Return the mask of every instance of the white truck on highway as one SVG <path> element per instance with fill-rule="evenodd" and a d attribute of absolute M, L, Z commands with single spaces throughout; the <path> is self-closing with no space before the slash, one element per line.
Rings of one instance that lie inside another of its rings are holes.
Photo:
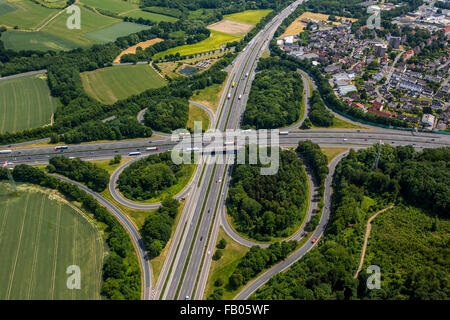
<path fill-rule="evenodd" d="M 141 152 L 131 152 L 127 155 L 130 156 L 137 156 L 141 155 Z"/>
<path fill-rule="evenodd" d="M 0 150 L 0 154 L 11 154 L 12 152 L 12 150 Z"/>
<path fill-rule="evenodd" d="M 279 135 L 287 135 L 290 133 L 287 131 L 281 131 L 280 130 Z"/>
<path fill-rule="evenodd" d="M 150 147 L 146 148 L 146 151 L 154 151 L 158 150 L 158 147 Z"/>

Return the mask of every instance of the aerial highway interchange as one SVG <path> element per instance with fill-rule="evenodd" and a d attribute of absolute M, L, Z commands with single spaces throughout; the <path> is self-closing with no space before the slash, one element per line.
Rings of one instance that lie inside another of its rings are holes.
<path fill-rule="evenodd" d="M 142 240 L 136 227 L 114 204 L 81 184 L 62 177 L 58 178 L 75 184 L 92 195 L 116 216 L 129 233 L 137 251 L 142 270 L 143 286 L 143 299 L 202 299 L 203 297 L 219 226 L 223 225 L 233 239 L 247 246 L 258 244 L 242 238 L 232 230 L 225 218 L 225 202 L 231 171 L 231 165 L 224 163 L 209 164 L 200 162 L 188 186 L 175 197 L 179 199 L 186 199 L 185 205 L 171 242 L 162 270 L 154 287 L 150 266 Z M 416 149 L 446 147 L 450 147 L 450 136 L 442 134 L 407 131 L 369 127 L 362 129 L 324 129 L 300 130 L 299 127 L 306 116 L 305 111 L 305 117 L 293 126 L 284 129 L 288 134 L 278 136 L 281 148 L 294 148 L 302 140 L 310 140 L 324 147 L 358 148 L 366 148 L 380 142 L 394 146 L 405 145 L 413 145 Z M 215 117 L 211 119 L 211 128 L 224 132 L 228 129 L 239 129 L 254 76 L 257 63 L 263 51 L 268 49 L 268 44 L 278 26 L 302 1 L 296 1 L 282 11 L 255 36 L 229 67 L 229 76 Z M 69 145 L 67 150 L 55 151 L 55 147 L 41 146 L 29 147 L 25 144 L 0 146 L 0 149 L 10 149 L 12 153 L 0 154 L 0 161 L 8 160 L 12 166 L 19 164 L 46 164 L 50 157 L 57 155 L 87 159 L 108 159 L 117 154 L 128 156 L 136 155 L 136 160 L 156 152 L 169 151 L 181 143 L 169 135 L 154 133 L 153 138 L 107 142 L 103 142 Z M 285 260 L 262 274 L 243 289 L 234 299 L 246 299 L 274 275 L 288 268 L 316 244 L 308 241 Z M 312 235 L 320 240 L 330 216 L 332 175 L 337 164 L 345 153 L 332 160 L 325 185 L 325 204 L 320 223 Z M 135 209 L 149 210 L 158 208 L 161 204 L 141 204 L 125 199 L 116 189 L 117 179 L 121 172 L 135 160 L 132 160 L 121 166 L 113 173 L 109 186 L 109 190 L 114 199 L 123 205 Z M 309 88 L 306 81 L 307 74 L 303 74 L 303 79 L 306 85 L 305 108 L 308 108 Z M 191 136 L 183 137 L 186 147 L 191 146 Z M 296 241 L 301 239 L 303 230 L 299 230 L 295 236 Z M 310 201 L 308 219 L 315 208 Z M 206 158 L 219 156 L 214 154 L 204 154 Z M 227 154 L 226 158 L 231 158 L 234 154 Z"/>

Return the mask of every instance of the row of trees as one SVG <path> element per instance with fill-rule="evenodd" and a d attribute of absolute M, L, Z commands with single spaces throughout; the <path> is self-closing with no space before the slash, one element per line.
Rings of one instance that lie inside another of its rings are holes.
<path fill-rule="evenodd" d="M 264 270 L 269 268 L 283 260 L 297 247 L 298 242 L 293 240 L 292 241 L 282 242 L 277 242 L 270 245 L 269 247 L 264 249 L 258 246 L 253 246 L 241 259 L 231 275 L 227 280 L 225 285 L 225 289 L 233 291 L 246 284 Z M 206 298 L 209 300 L 220 300 L 222 297 L 224 288 L 218 288 Z M 216 281 L 215 285 L 221 287 L 224 283 L 223 279 Z"/>
<path fill-rule="evenodd" d="M 62 156 L 49 158 L 49 164 L 47 167 L 48 172 L 61 174 L 73 180 L 84 183 L 88 187 L 97 192 L 101 192 L 105 190 L 111 177 L 107 171 L 90 162 L 84 161 L 78 158 L 72 159 Z"/>
<path fill-rule="evenodd" d="M 18 165 L 14 167 L 13 176 L 16 181 L 36 184 L 48 188 L 57 190 L 70 200 L 79 202 L 86 211 L 92 214 L 95 220 L 106 225 L 106 229 L 104 235 L 110 251 L 110 255 L 105 261 L 103 267 L 103 283 L 102 294 L 109 299 L 117 299 L 136 300 L 140 299 L 141 281 L 139 264 L 136 258 L 133 246 L 128 235 L 120 223 L 102 206 L 90 195 L 72 184 L 60 180 L 36 168 L 25 165 Z M 6 169 L 0 169 L 0 179 L 6 179 Z"/>
<path fill-rule="evenodd" d="M 267 129 L 283 127 L 293 123 L 299 119 L 303 92 L 303 85 L 300 74 L 296 70 L 296 66 L 288 62 L 280 61 L 274 58 L 261 59 L 258 65 L 258 71 L 253 82 L 244 115 L 243 122 L 243 127 L 253 127 L 257 129 Z"/>
<path fill-rule="evenodd" d="M 171 158 L 171 152 L 166 152 L 164 153 L 154 154 L 133 163 L 125 169 L 120 175 L 117 183 L 119 189 L 127 198 L 140 201 L 150 199 L 158 196 L 164 190 L 177 183 L 184 173 L 183 169 L 185 164 L 175 165 Z"/>
<path fill-rule="evenodd" d="M 326 108 L 324 103 L 318 91 L 314 90 L 310 99 L 310 109 L 309 118 L 312 124 L 321 127 L 329 127 L 333 125 L 334 115 Z"/>
<path fill-rule="evenodd" d="M 146 217 L 145 221 L 140 231 L 150 259 L 157 257 L 165 247 L 170 237 L 174 220 L 178 212 L 179 202 L 172 198 L 167 198 L 162 201 L 162 206 L 155 212 Z"/>
<path fill-rule="evenodd" d="M 288 236 L 288 229 L 303 219 L 304 209 L 307 204 L 308 190 L 306 173 L 302 162 L 293 151 L 280 150 L 279 169 L 275 175 L 261 175 L 260 170 L 263 165 L 259 163 L 255 165 L 247 164 L 241 164 L 233 167 L 232 178 L 227 200 L 228 213 L 232 216 L 238 231 L 260 241 L 267 241 L 274 237 L 281 237 Z M 247 146 L 246 151 L 246 158 L 248 159 L 248 150 Z"/>

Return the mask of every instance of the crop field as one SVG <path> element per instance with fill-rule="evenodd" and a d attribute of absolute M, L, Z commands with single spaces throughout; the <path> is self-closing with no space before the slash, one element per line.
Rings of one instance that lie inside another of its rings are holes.
<path fill-rule="evenodd" d="M 236 21 L 255 25 L 264 17 L 269 14 L 272 10 L 270 9 L 267 9 L 263 10 L 248 10 L 241 12 L 236 13 L 223 16 L 223 19 Z"/>
<path fill-rule="evenodd" d="M 121 16 L 125 16 L 135 18 L 141 18 L 150 20 L 156 22 L 162 22 L 160 21 L 169 22 L 175 22 L 179 19 L 169 16 L 152 12 L 149 12 L 138 9 L 136 9 L 125 14 L 121 14 Z"/>
<path fill-rule="evenodd" d="M 17 26 L 21 29 L 33 30 L 39 27 L 59 11 L 56 9 L 50 9 L 37 4 L 29 0 L 16 1 L 7 3 L 5 0 L 0 0 L 0 25 L 5 25 L 12 28 L 12 27 Z M 11 10 L 12 6 L 15 10 Z"/>
<path fill-rule="evenodd" d="M 0 262 L 0 300 L 18 299 L 25 300 L 36 299 L 51 300 L 100 299 L 104 245 L 103 239 L 98 229 L 76 208 L 59 198 L 54 193 L 48 194 L 34 186 L 24 185 L 18 185 L 18 194 L 0 197 L 0 251 L 2 255 Z M 73 264 L 80 268 L 80 280 L 81 288 L 72 290 L 67 288 L 68 279 L 73 271 L 66 275 L 66 269 Z M 5 189 L 6 182 L 0 188 Z"/>
<path fill-rule="evenodd" d="M 50 96 L 50 92 L 46 82 L 42 75 L 34 75 L 8 80 L 4 80 L 0 81 L 0 133 L 21 131 L 25 129 L 38 127 L 50 123 L 51 117 L 55 111 L 57 106 L 57 100 Z"/>
<path fill-rule="evenodd" d="M 83 72 L 81 76 L 84 88 L 88 94 L 103 103 L 110 104 L 118 100 L 124 99 L 134 94 L 140 93 L 148 89 L 161 87 L 165 85 L 166 81 L 159 76 L 153 68 L 146 64 L 144 65 L 135 65 L 110 67 L 88 72 Z"/>
<path fill-rule="evenodd" d="M 115 63 L 119 63 L 122 56 L 126 54 L 135 54 L 138 47 L 142 48 L 143 50 L 152 45 L 161 42 L 165 40 L 160 38 L 159 38 L 155 38 L 153 39 L 137 43 L 136 45 L 130 47 L 123 51 L 115 58 L 113 62 Z"/>
<path fill-rule="evenodd" d="M 138 8 L 138 4 L 139 0 L 81 0 L 81 2 L 91 7 L 97 8 L 119 14 L 133 10 Z"/>
<path fill-rule="evenodd" d="M 70 40 L 46 32 L 40 31 L 31 32 L 25 31 L 13 30 L 9 30 L 2 33 L 1 39 L 4 43 L 6 49 L 10 49 L 15 51 L 26 50 L 36 50 L 47 51 L 49 50 L 59 51 L 72 50 L 80 46 Z"/>
<path fill-rule="evenodd" d="M 169 22 L 173 22 L 177 21 L 177 18 L 172 17 L 162 14 L 144 11 L 139 8 L 139 0 L 82 0 L 81 2 L 91 7 L 97 8 L 102 10 L 109 11 L 121 16 L 126 16 L 134 18 L 141 18 L 151 20 L 157 22 L 164 21 Z"/>
<path fill-rule="evenodd" d="M 66 24 L 68 15 L 64 13 L 60 15 L 41 30 L 57 36 L 68 39 L 80 46 L 86 46 L 94 44 L 96 39 L 92 39 L 91 37 L 85 36 L 85 34 L 107 28 L 120 22 L 120 20 L 112 17 L 105 16 L 82 7 L 80 7 L 81 21 L 81 29 L 68 29 Z"/>
<path fill-rule="evenodd" d="M 165 57 L 166 55 L 179 53 L 182 56 L 190 55 L 199 53 L 208 52 L 215 50 L 220 49 L 220 46 L 230 42 L 239 41 L 244 37 L 231 34 L 229 34 L 213 30 L 211 30 L 211 34 L 209 38 L 194 44 L 186 45 L 181 46 L 169 49 L 165 51 L 159 53 L 154 56 L 154 60 Z"/>
<path fill-rule="evenodd" d="M 143 25 L 127 22 L 120 22 L 110 26 L 103 29 L 84 34 L 84 36 L 99 43 L 106 43 L 115 41 L 118 37 L 127 36 L 127 35 L 151 28 L 150 26 Z"/>

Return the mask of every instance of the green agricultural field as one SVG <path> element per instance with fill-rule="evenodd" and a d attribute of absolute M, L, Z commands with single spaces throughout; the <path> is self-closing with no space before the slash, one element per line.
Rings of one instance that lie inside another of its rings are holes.
<path fill-rule="evenodd" d="M 63 13 L 53 20 L 41 30 L 56 36 L 67 39 L 75 43 L 79 46 L 88 46 L 95 43 L 95 39 L 85 36 L 85 34 L 107 28 L 120 22 L 120 20 L 112 17 L 105 16 L 87 9 L 84 7 L 80 7 L 81 21 L 81 29 L 67 29 L 67 19 L 69 15 Z"/>
<path fill-rule="evenodd" d="M 50 50 L 59 51 L 64 51 L 74 49 L 80 46 L 75 43 L 71 41 L 46 32 L 40 31 L 31 32 L 25 31 L 11 30 L 2 33 L 0 40 L 4 41 L 5 48 L 16 51 L 27 50 L 37 50 L 46 51 Z"/>
<path fill-rule="evenodd" d="M 32 30 L 37 28 L 42 25 L 58 12 L 58 9 L 51 9 L 37 4 L 29 0 L 16 1 L 7 3 L 5 4 L 5 0 L 0 0 L 0 25 L 5 25 L 11 28 L 17 26 L 21 29 L 25 29 Z M 17 10 L 11 10 L 11 7 L 15 8 Z"/>
<path fill-rule="evenodd" d="M 232 42 L 241 40 L 244 37 L 211 30 L 211 34 L 209 38 L 206 39 L 195 44 L 185 45 L 169 49 L 165 51 L 159 53 L 154 56 L 154 60 L 165 57 L 166 55 L 179 53 L 181 56 L 185 56 L 200 53 L 207 52 L 219 49 L 221 45 Z"/>
<path fill-rule="evenodd" d="M 0 15 L 15 11 L 17 8 L 12 5 L 4 0 L 0 0 Z"/>
<path fill-rule="evenodd" d="M 120 14 L 133 10 L 140 8 L 138 7 L 139 0 L 81 0 L 81 2 L 91 7 L 97 8 L 109 11 L 118 14 Z"/>
<path fill-rule="evenodd" d="M 57 106 L 57 100 L 50 96 L 50 92 L 46 82 L 42 75 L 27 76 L 9 80 L 4 80 L 0 81 L 0 133 L 21 131 L 26 129 L 39 127 L 50 123 L 51 117 L 55 111 Z"/>
<path fill-rule="evenodd" d="M 127 22 L 120 22 L 103 29 L 84 34 L 84 36 L 99 43 L 106 43 L 115 41 L 118 37 L 127 36 L 127 35 L 151 28 L 150 26 L 143 25 Z"/>
<path fill-rule="evenodd" d="M 144 11 L 139 8 L 139 0 L 82 0 L 81 2 L 89 6 L 114 13 L 121 16 L 125 16 L 135 18 L 141 18 L 151 20 L 157 22 L 163 21 L 170 22 L 174 22 L 178 19 L 163 14 L 153 13 Z"/>
<path fill-rule="evenodd" d="M 223 19 L 226 19 L 255 25 L 264 17 L 269 14 L 272 10 L 271 9 L 268 9 L 264 10 L 249 10 L 237 13 L 226 15 L 223 16 Z"/>
<path fill-rule="evenodd" d="M 165 85 L 166 81 L 159 76 L 149 65 L 131 65 L 129 66 L 122 66 L 105 68 L 83 73 L 81 75 L 83 86 L 88 94 L 103 103 L 110 104 L 118 100 L 124 99 L 134 94 L 140 93 L 148 89 L 161 87 Z"/>
<path fill-rule="evenodd" d="M 0 196 L 0 251 L 2 255 L 0 262 L 0 300 L 18 299 L 31 300 L 41 299 L 46 300 L 88 300 L 100 299 L 104 245 L 104 241 L 97 227 L 84 216 L 79 210 L 60 199 L 54 193 L 48 194 L 34 186 L 20 185 L 18 189 L 18 195 Z M 71 290 L 67 288 L 67 281 L 70 274 L 66 274 L 66 269 L 72 265 L 80 266 L 81 288 L 77 290 Z M 7 184 L 3 183 L 0 189 L 4 190 Z"/>
<path fill-rule="evenodd" d="M 150 20 L 156 22 L 162 22 L 160 21 L 169 22 L 175 22 L 179 19 L 173 17 L 161 14 L 150 12 L 145 11 L 138 9 L 131 11 L 120 15 L 135 18 L 141 18 Z"/>

